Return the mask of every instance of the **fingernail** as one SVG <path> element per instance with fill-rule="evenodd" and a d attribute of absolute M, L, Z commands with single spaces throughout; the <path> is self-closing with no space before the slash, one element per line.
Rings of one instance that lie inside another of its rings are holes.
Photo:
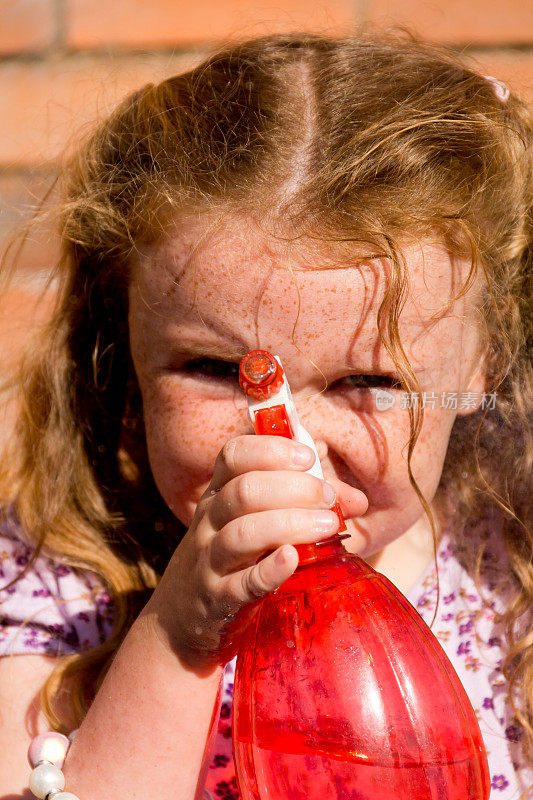
<path fill-rule="evenodd" d="M 312 459 L 314 455 L 311 449 L 304 445 L 294 445 L 292 452 L 292 462 L 297 465 L 304 465 L 312 463 Z"/>
<path fill-rule="evenodd" d="M 335 532 L 339 526 L 339 520 L 337 516 L 334 512 L 324 511 L 317 511 L 314 516 L 314 528 L 319 533 Z"/>
<path fill-rule="evenodd" d="M 324 481 L 323 488 L 323 493 L 324 501 L 330 506 L 333 504 L 336 498 L 336 494 L 332 486 L 328 483 Z"/>
<path fill-rule="evenodd" d="M 277 566 L 285 566 L 288 556 L 289 552 L 288 547 L 282 546 L 275 555 L 274 560 Z"/>

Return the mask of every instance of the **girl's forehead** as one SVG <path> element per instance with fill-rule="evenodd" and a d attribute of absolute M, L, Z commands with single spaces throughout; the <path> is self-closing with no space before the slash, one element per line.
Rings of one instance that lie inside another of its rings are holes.
<path fill-rule="evenodd" d="M 360 259 L 360 254 L 341 263 L 337 253 L 329 255 L 326 247 L 295 241 L 284 242 L 235 225 L 196 236 L 181 233 L 138 253 L 130 289 L 130 332 L 137 360 L 150 366 L 174 351 L 218 353 L 227 358 L 236 358 L 258 347 L 277 353 L 294 376 L 304 369 L 299 353 L 304 352 L 314 364 L 358 367 L 358 371 L 384 370 L 393 373 L 396 366 L 380 339 L 377 316 L 393 267 L 384 258 Z M 440 243 L 428 240 L 403 248 L 409 286 L 401 311 L 399 329 L 402 344 L 414 369 L 432 378 L 432 371 L 448 373 L 458 359 L 470 362 L 478 348 L 479 326 L 462 322 L 471 314 L 471 291 L 450 306 L 450 300 L 457 295 L 468 273 L 468 265 L 451 257 Z"/>
<path fill-rule="evenodd" d="M 211 227 L 192 224 L 157 244 L 138 251 L 131 284 L 140 287 L 149 305 L 156 304 L 158 311 L 166 315 L 189 316 L 193 307 L 199 313 L 214 313 L 220 316 L 237 312 L 244 319 L 257 324 L 257 314 L 290 312 L 297 308 L 300 314 L 316 312 L 332 320 L 346 313 L 363 317 L 377 313 L 395 269 L 389 260 L 344 247 L 342 251 L 326 242 L 282 239 L 260 230 L 256 224 L 233 222 L 224 226 Z M 404 325 L 417 324 L 450 310 L 448 306 L 464 284 L 469 268 L 467 261 L 454 258 L 438 240 L 425 239 L 405 245 L 402 250 L 407 281 L 405 300 L 401 318 Z M 471 291 L 464 306 L 474 306 L 476 291 Z"/>

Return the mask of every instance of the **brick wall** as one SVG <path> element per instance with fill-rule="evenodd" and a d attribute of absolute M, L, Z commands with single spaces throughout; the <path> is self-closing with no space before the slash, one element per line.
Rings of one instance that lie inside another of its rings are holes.
<path fill-rule="evenodd" d="M 472 59 L 486 73 L 498 77 L 533 102 L 533 6 L 523 0 L 395 0 L 211 0 L 9 0 L 0 0 L 0 241 L 2 248 L 14 226 L 24 220 L 53 178 L 59 152 L 129 90 L 149 80 L 159 79 L 194 64 L 221 40 L 282 30 L 342 31 L 369 20 L 385 27 L 396 22 L 405 23 L 431 40 L 447 42 Z M 45 228 L 27 242 L 19 259 L 17 284 L 0 302 L 0 375 L 8 363 L 13 361 L 36 315 L 34 299 L 57 249 L 51 232 Z"/>

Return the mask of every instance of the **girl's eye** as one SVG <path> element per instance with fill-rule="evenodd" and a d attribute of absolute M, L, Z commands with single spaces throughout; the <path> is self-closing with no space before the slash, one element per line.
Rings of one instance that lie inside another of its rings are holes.
<path fill-rule="evenodd" d="M 193 360 L 185 364 L 182 369 L 189 374 L 200 373 L 207 377 L 218 378 L 226 378 L 238 381 L 239 371 L 239 364 L 234 362 L 212 359 L 206 357 Z"/>
<path fill-rule="evenodd" d="M 192 360 L 185 364 L 182 369 L 189 374 L 200 374 L 205 377 L 215 379 L 225 379 L 238 382 L 239 372 L 239 363 L 205 357 Z M 360 374 L 346 376 L 334 385 L 351 389 L 369 389 L 373 388 L 392 389 L 397 389 L 401 387 L 400 381 L 391 376 Z"/>
<path fill-rule="evenodd" d="M 374 388 L 389 389 L 399 389 L 401 385 L 400 381 L 391 376 L 359 374 L 347 376 L 337 383 L 342 387 L 368 389 Z"/>

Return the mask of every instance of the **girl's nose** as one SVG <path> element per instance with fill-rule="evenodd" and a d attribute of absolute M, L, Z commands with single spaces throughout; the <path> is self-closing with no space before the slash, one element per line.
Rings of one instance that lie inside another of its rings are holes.
<path fill-rule="evenodd" d="M 321 461 L 325 459 L 327 455 L 328 451 L 328 447 L 326 443 L 321 438 L 315 439 L 315 443 L 319 457 Z"/>
<path fill-rule="evenodd" d="M 321 398 L 312 397 L 309 392 L 295 392 L 293 396 L 300 424 L 305 428 L 312 438 L 315 444 L 321 462 L 327 457 L 328 452 L 327 433 L 328 427 L 322 416 L 326 410 L 321 402 Z"/>

